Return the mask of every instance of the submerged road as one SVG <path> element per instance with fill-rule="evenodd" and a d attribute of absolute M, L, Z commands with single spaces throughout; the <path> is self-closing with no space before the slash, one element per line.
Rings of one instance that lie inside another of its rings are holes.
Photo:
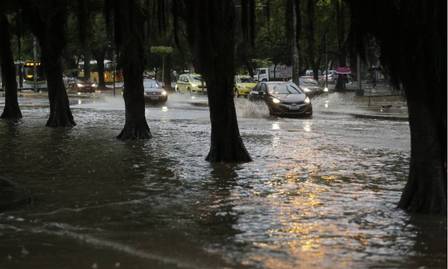
<path fill-rule="evenodd" d="M 122 142 L 114 139 L 124 125 L 124 105 L 121 97 L 109 97 L 72 99 L 72 108 L 77 126 L 69 130 L 45 128 L 48 106 L 46 99 L 22 98 L 24 121 L 16 127 L 0 121 L 0 173 L 28 189 L 35 197 L 31 205 L 0 214 L 0 268 L 270 268 L 419 268 L 441 268 L 446 266 L 446 222 L 445 218 L 413 217 L 395 208 L 406 180 L 409 162 L 409 128 L 407 122 L 352 117 L 350 107 L 343 97 L 332 94 L 313 100 L 315 115 L 310 119 L 288 119 L 269 117 L 266 106 L 237 98 L 236 103 L 240 129 L 244 142 L 254 161 L 250 163 L 233 165 L 213 164 L 204 161 L 209 146 L 210 126 L 208 110 L 201 96 L 171 95 L 167 104 L 156 107 L 147 107 L 146 114 L 153 138 L 147 141 Z M 330 113 L 328 107 L 349 113 Z"/>

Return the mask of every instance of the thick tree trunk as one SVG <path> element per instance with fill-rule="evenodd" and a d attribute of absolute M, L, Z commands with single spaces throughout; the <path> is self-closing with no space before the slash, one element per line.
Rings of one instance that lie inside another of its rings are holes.
<path fill-rule="evenodd" d="M 207 161 L 214 162 L 243 162 L 252 161 L 246 149 L 241 138 L 239 131 L 232 90 L 233 78 L 221 76 L 211 77 L 207 78 L 208 95 L 210 111 L 211 129 L 211 145 L 210 150 L 206 158 Z"/>
<path fill-rule="evenodd" d="M 14 62 L 10 44 L 10 37 L 9 24 L 7 19 L 5 15 L 0 13 L 0 37 L 3 39 L 0 43 L 0 61 L 1 66 L 2 78 L 5 90 L 5 104 L 3 112 L 0 117 L 0 118 L 9 120 L 16 121 L 22 117 L 18 102 L 16 74 Z"/>
<path fill-rule="evenodd" d="M 436 105 L 427 105 L 430 104 L 437 104 L 436 100 L 427 100 L 427 94 L 421 95 L 421 89 L 425 86 L 423 82 L 421 87 L 416 87 L 412 90 L 408 90 L 408 106 L 411 136 L 411 154 L 409 178 L 399 203 L 399 207 L 412 212 L 446 214 L 447 210 L 447 192 L 446 135 L 446 110 Z"/>
<path fill-rule="evenodd" d="M 105 68 L 104 63 L 105 53 L 101 52 L 97 54 L 95 54 L 95 59 L 97 62 L 98 81 L 98 88 L 100 89 L 104 89 L 105 87 L 105 83 L 104 74 Z"/>
<path fill-rule="evenodd" d="M 207 84 L 207 92 L 209 104 L 211 125 L 211 148 L 205 160 L 212 162 L 246 162 L 251 160 L 240 136 L 234 102 L 234 94 L 233 89 L 234 83 L 234 53 L 235 7 L 233 1 L 219 1 L 198 0 L 194 1 L 185 1 L 188 10 L 193 11 L 187 19 L 188 38 L 193 52 L 197 59 L 196 65 L 204 77 Z M 199 10 L 206 10 L 205 14 Z"/>
<path fill-rule="evenodd" d="M 152 137 L 145 116 L 145 108 L 143 78 L 143 69 L 144 65 L 143 61 L 144 57 L 143 46 L 143 25 L 142 14 L 139 13 L 139 7 L 135 0 L 128 1 L 117 1 L 115 18 L 116 22 L 116 33 L 119 39 L 120 60 L 123 69 L 124 87 L 123 95 L 125 103 L 125 126 L 117 138 L 122 140 L 139 139 L 147 139 Z"/>
<path fill-rule="evenodd" d="M 50 115 L 48 120 L 46 126 L 51 127 L 73 127 L 75 124 L 69 105 L 69 101 L 63 81 L 62 55 L 65 45 L 65 28 L 67 17 L 67 2 L 63 0 L 50 0 L 52 1 L 28 2 L 23 9 L 24 19 L 27 23 L 29 27 L 38 40 L 41 48 L 41 59 L 47 80 L 48 94 L 50 105 Z"/>
<path fill-rule="evenodd" d="M 338 54 L 339 66 L 344 67 L 346 66 L 346 61 L 345 38 L 345 28 L 344 5 L 343 1 L 339 0 L 335 0 L 336 21 L 337 27 L 337 34 Z M 335 85 L 335 90 L 342 91 L 346 89 L 346 75 L 338 75 L 336 86 Z"/>
<path fill-rule="evenodd" d="M 47 42 L 58 42 L 50 37 L 51 41 L 44 40 L 40 40 L 42 57 L 41 57 L 47 80 L 49 103 L 50 101 L 50 115 L 48 120 L 46 126 L 51 127 L 72 127 L 76 125 L 73 118 L 69 105 L 69 101 L 63 81 L 63 72 L 61 59 L 61 55 L 56 53 L 57 51 Z"/>
<path fill-rule="evenodd" d="M 234 94 L 233 90 L 234 80 L 234 21 L 231 19 L 235 16 L 234 12 L 233 1 L 227 3 L 214 4 L 217 12 L 221 11 L 220 18 L 212 25 L 217 28 L 211 30 L 211 39 L 214 44 L 214 54 L 206 55 L 214 60 L 204 67 L 204 71 L 208 90 L 208 94 L 211 124 L 211 148 L 205 160 L 212 162 L 243 162 L 252 161 L 246 149 L 240 136 L 234 102 Z"/>

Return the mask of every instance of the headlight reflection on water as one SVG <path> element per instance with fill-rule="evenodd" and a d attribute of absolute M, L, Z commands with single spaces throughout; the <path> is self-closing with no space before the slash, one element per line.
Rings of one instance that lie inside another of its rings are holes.
<path fill-rule="evenodd" d="M 270 129 L 275 130 L 280 130 L 280 126 L 278 122 L 274 122 L 276 123 L 272 123 L 272 128 Z"/>
<path fill-rule="evenodd" d="M 311 132 L 312 129 L 311 128 L 312 124 L 311 121 L 305 121 L 303 125 L 303 130 L 306 132 Z"/>

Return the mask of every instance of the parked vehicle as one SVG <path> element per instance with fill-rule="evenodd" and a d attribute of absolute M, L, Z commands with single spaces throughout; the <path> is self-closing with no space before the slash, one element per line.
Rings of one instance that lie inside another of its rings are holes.
<path fill-rule="evenodd" d="M 328 82 L 332 83 L 336 81 L 337 80 L 337 76 L 338 76 L 336 72 L 336 70 L 328 70 Z M 323 74 L 319 76 L 319 80 L 324 81 L 325 81 L 326 77 L 326 72 L 325 70 L 321 73 Z"/>
<path fill-rule="evenodd" d="M 247 97 L 252 89 L 256 86 L 256 83 L 253 78 L 247 75 L 239 75 L 235 76 L 235 96 L 240 97 L 238 96 L 242 96 Z"/>
<path fill-rule="evenodd" d="M 175 89 L 177 92 L 186 93 L 206 93 L 207 90 L 205 81 L 202 79 L 201 75 L 191 73 L 193 74 L 181 74 L 178 79 L 176 83 Z"/>
<path fill-rule="evenodd" d="M 255 79 L 258 81 L 287 80 L 291 78 L 292 76 L 292 68 L 291 66 L 281 65 L 270 65 L 272 66 L 261 68 L 257 68 L 256 71 Z"/>
<path fill-rule="evenodd" d="M 144 79 L 143 86 L 144 84 L 144 95 L 145 101 L 146 103 L 155 104 L 162 104 L 166 102 L 168 98 L 168 94 L 167 93 L 157 81 L 152 79 Z"/>
<path fill-rule="evenodd" d="M 70 88 L 72 91 L 79 92 L 84 92 L 88 93 L 95 92 L 95 91 L 97 88 L 97 84 L 91 80 L 89 79 L 82 79 L 78 78 L 74 84 L 73 82 L 70 86 Z"/>
<path fill-rule="evenodd" d="M 291 82 L 260 82 L 251 92 L 249 96 L 249 100 L 256 101 L 264 101 L 268 107 L 271 115 L 290 117 L 298 117 L 303 116 L 308 117 L 312 116 L 312 106 L 310 98 L 295 84 Z"/>
<path fill-rule="evenodd" d="M 35 62 L 31 60 L 24 61 L 26 62 L 20 61 L 16 61 L 15 63 L 18 86 L 22 85 L 22 89 L 32 89 L 36 91 L 45 90 L 47 89 L 47 82 L 45 77 L 45 73 L 43 67 L 40 62 Z M 36 77 L 33 76 L 36 75 Z"/>
<path fill-rule="evenodd" d="M 320 94 L 324 92 L 324 90 L 323 88 L 319 86 L 318 82 L 313 79 L 300 78 L 300 88 L 308 95 L 306 96 L 312 97 Z"/>

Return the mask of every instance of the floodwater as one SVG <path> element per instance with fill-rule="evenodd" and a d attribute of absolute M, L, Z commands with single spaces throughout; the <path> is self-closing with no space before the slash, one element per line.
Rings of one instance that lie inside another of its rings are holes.
<path fill-rule="evenodd" d="M 24 121 L 16 127 L 0 121 L 0 174 L 17 182 L 33 194 L 33 204 L 0 214 L 0 268 L 273 268 L 446 268 L 446 218 L 409 215 L 395 208 L 406 180 L 409 161 L 409 130 L 407 122 L 361 119 L 341 114 L 321 113 L 330 106 L 344 106 L 343 98 L 325 95 L 314 101 L 314 115 L 312 119 L 286 119 L 269 117 L 265 106 L 238 99 L 236 103 L 242 137 L 254 161 L 238 165 L 211 164 L 203 160 L 208 152 L 210 130 L 208 110 L 203 97 L 171 95 L 166 105 L 147 108 L 146 113 L 153 138 L 147 141 L 122 142 L 114 139 L 125 123 L 122 97 L 107 97 L 96 99 L 73 99 L 72 109 L 78 126 L 70 130 L 44 128 L 48 112 L 46 99 L 22 98 Z"/>

